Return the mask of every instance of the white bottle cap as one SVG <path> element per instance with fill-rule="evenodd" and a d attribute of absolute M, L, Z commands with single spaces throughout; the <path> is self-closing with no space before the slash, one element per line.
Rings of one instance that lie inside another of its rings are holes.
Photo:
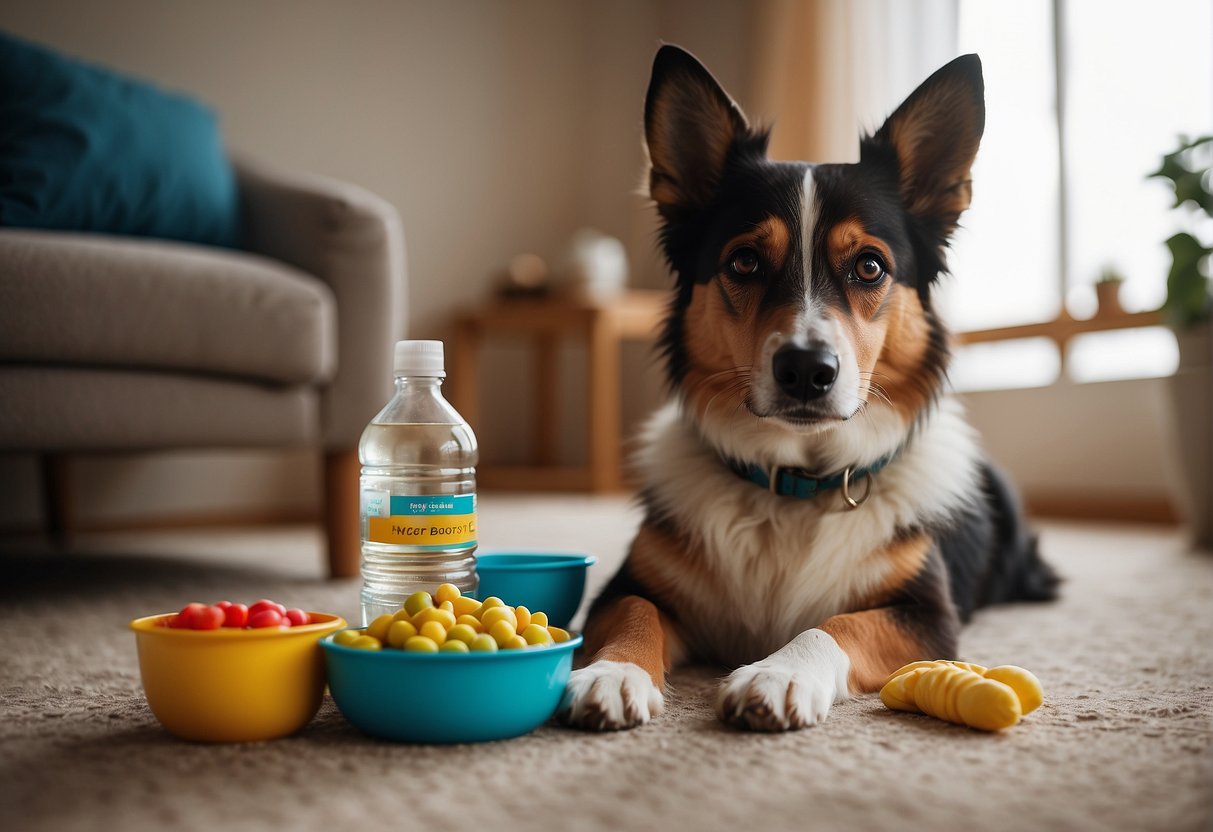
<path fill-rule="evenodd" d="M 416 376 L 445 377 L 444 360 L 444 343 L 438 340 L 402 340 L 395 343 L 394 356 L 394 372 L 396 376 Z"/>

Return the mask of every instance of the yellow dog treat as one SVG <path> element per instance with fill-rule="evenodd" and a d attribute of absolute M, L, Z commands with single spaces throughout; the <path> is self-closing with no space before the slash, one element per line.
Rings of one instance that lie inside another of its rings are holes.
<path fill-rule="evenodd" d="M 890 676 L 880 693 L 882 701 L 889 709 L 924 713 L 948 721 L 987 731 L 998 731 L 1015 725 L 1023 715 L 1035 710 L 1044 700 L 1040 681 L 1030 672 L 1016 666 L 1002 666 L 988 669 L 971 663 L 939 660 L 915 662 L 901 668 Z"/>
<path fill-rule="evenodd" d="M 481 601 L 461 594 L 457 587 L 444 583 L 433 596 L 423 591 L 411 594 L 399 611 L 378 616 L 363 630 L 346 630 L 333 638 L 335 642 L 348 646 L 374 650 L 386 647 L 413 652 L 476 652 L 540 648 L 568 641 L 571 635 L 562 629 L 548 625 L 547 615 L 540 611 L 531 612 L 526 606 L 511 607 L 493 595 Z"/>

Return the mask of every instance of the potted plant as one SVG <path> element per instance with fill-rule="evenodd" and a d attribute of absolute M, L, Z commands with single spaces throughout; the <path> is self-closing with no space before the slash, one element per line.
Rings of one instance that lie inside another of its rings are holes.
<path fill-rule="evenodd" d="M 1210 317 L 1213 312 L 1209 268 L 1213 246 L 1205 243 L 1213 240 L 1213 135 L 1191 140 L 1181 137 L 1179 148 L 1163 157 L 1161 167 L 1149 176 L 1169 180 L 1175 195 L 1174 210 L 1182 212 L 1186 228 L 1165 241 L 1173 262 L 1167 278 L 1167 292 L 1163 310 L 1168 325 L 1176 332 L 1180 356 L 1179 369 L 1169 381 L 1176 435 L 1178 469 L 1177 496 L 1191 528 L 1194 544 L 1205 549 L 1213 549 L 1213 398 L 1213 354 L 1210 337 Z"/>
<path fill-rule="evenodd" d="M 1119 294 L 1121 286 L 1124 282 L 1124 276 L 1114 267 L 1109 265 L 1103 268 L 1095 284 L 1095 288 L 1097 300 L 1097 315 L 1102 317 L 1123 314 L 1124 310 L 1119 301 Z"/>

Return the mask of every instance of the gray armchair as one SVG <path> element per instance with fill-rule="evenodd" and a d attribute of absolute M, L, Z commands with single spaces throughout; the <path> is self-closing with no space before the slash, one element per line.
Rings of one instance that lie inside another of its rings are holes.
<path fill-rule="evenodd" d="M 324 509 L 330 571 L 335 578 L 357 574 L 359 559 L 357 441 L 363 428 L 392 392 L 392 343 L 403 336 L 406 279 L 402 233 L 397 213 L 388 203 L 357 187 L 318 177 L 288 174 L 240 159 L 236 164 L 241 190 L 244 252 L 161 241 L 90 234 L 0 229 L 0 450 L 42 454 L 49 531 L 59 535 L 71 521 L 63 502 L 65 459 L 69 453 L 193 448 L 316 447 L 324 459 Z"/>

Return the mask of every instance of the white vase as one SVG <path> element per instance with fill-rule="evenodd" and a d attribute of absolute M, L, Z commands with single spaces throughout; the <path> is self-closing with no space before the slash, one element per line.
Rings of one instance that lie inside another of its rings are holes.
<path fill-rule="evenodd" d="M 628 276 L 628 262 L 626 250 L 622 242 L 617 239 L 588 228 L 578 230 L 571 239 L 565 272 L 569 290 L 589 300 L 606 300 L 622 292 L 626 287 Z"/>
<path fill-rule="evenodd" d="M 1207 322 L 1198 326 L 1176 331 L 1180 356 L 1179 367 L 1174 376 L 1167 380 L 1172 413 L 1173 441 L 1176 474 L 1173 478 L 1175 499 L 1184 514 L 1193 547 L 1213 552 L 1213 341 L 1210 336 L 1210 326 Z"/>

